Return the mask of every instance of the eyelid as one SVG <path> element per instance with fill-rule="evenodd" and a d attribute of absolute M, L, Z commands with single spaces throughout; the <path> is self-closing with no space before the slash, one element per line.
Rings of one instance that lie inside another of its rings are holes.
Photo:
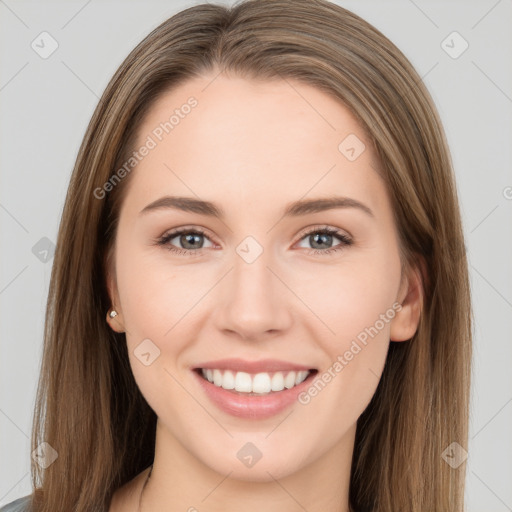
<path fill-rule="evenodd" d="M 167 230 L 156 239 L 158 240 L 172 236 L 176 236 L 182 233 L 197 232 L 205 236 L 218 245 L 220 245 L 215 239 L 215 237 L 207 229 L 197 226 L 191 225 L 189 226 L 182 226 L 178 228 Z M 338 236 L 344 233 L 347 238 L 353 239 L 352 235 L 348 231 L 337 228 L 327 224 L 317 224 L 310 226 L 303 229 L 298 237 L 297 242 L 309 234 L 323 230 L 328 231 L 332 234 Z"/>
<path fill-rule="evenodd" d="M 182 226 L 177 228 L 166 230 L 161 236 L 157 237 L 157 240 L 160 240 L 164 238 L 173 237 L 177 236 L 183 233 L 187 233 L 194 232 L 203 235 L 212 241 L 219 245 L 215 240 L 215 236 L 211 234 L 211 232 L 204 228 L 196 226 Z"/>
<path fill-rule="evenodd" d="M 322 231 L 327 231 L 334 235 L 339 236 L 343 235 L 348 238 L 353 239 L 352 235 L 347 231 L 343 229 L 327 224 L 315 224 L 304 229 L 300 234 L 299 240 L 311 233 Z"/>

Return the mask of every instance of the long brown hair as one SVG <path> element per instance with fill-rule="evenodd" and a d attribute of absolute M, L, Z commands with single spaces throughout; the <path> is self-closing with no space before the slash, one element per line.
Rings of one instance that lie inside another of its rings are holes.
<path fill-rule="evenodd" d="M 139 125 L 151 105 L 163 93 L 190 78 L 225 71 L 251 79 L 297 79 L 332 95 L 353 112 L 374 146 L 391 199 L 406 269 L 421 267 L 425 299 L 415 337 L 405 343 L 391 343 L 384 371 L 374 397 L 358 421 L 350 484 L 350 502 L 352 509 L 385 512 L 463 511 L 465 464 L 453 469 L 441 455 L 452 442 L 467 447 L 472 323 L 468 269 L 455 180 L 443 128 L 432 100 L 420 77 L 400 50 L 374 27 L 348 10 L 324 0 L 248 0 L 230 7 L 208 4 L 196 5 L 175 15 L 153 30 L 127 57 L 109 83 L 90 121 L 71 177 L 60 226 L 50 284 L 45 323 L 44 349 L 33 424 L 32 450 L 45 441 L 58 452 L 58 458 L 45 470 L 32 460 L 33 509 L 41 512 L 107 510 L 114 491 L 153 463 L 156 416 L 139 391 L 129 365 L 125 336 L 111 331 L 104 317 L 111 304 L 106 285 L 120 207 L 131 175 L 127 175 L 101 199 L 95 192 L 111 179 L 133 151 Z"/>

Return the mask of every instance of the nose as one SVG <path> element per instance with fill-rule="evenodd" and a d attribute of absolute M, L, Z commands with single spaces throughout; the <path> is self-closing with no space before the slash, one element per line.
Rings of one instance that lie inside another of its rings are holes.
<path fill-rule="evenodd" d="M 281 334 L 289 328 L 292 322 L 293 294 L 281 280 L 277 268 L 264 251 L 256 260 L 250 263 L 237 255 L 233 259 L 233 268 L 224 279 L 217 298 L 218 302 L 215 308 L 216 325 L 218 329 L 233 336 L 235 335 L 244 340 L 256 341 L 260 339 L 265 339 L 269 336 Z"/>

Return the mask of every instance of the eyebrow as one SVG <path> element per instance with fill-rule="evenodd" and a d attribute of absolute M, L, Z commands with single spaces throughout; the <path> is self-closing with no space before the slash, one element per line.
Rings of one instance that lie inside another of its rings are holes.
<path fill-rule="evenodd" d="M 283 217 L 296 217 L 328 210 L 342 208 L 356 208 L 364 212 L 371 217 L 375 217 L 371 209 L 364 204 L 352 198 L 336 196 L 330 197 L 295 201 L 287 205 L 284 211 Z M 202 200 L 191 197 L 163 196 L 144 207 L 139 214 L 140 215 L 148 213 L 152 211 L 164 209 L 175 209 L 187 212 L 224 219 L 226 214 L 222 208 L 209 201 Z"/>

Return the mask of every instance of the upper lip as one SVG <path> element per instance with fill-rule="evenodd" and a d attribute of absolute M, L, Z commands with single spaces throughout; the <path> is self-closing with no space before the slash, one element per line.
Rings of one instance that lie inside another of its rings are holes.
<path fill-rule="evenodd" d="M 196 369 L 216 369 L 223 370 L 242 371 L 248 373 L 272 372 L 285 371 L 298 371 L 311 370 L 312 367 L 280 360 L 272 359 L 264 359 L 256 361 L 249 361 L 241 359 L 231 358 L 227 359 L 224 359 L 202 363 L 193 367 Z"/>

